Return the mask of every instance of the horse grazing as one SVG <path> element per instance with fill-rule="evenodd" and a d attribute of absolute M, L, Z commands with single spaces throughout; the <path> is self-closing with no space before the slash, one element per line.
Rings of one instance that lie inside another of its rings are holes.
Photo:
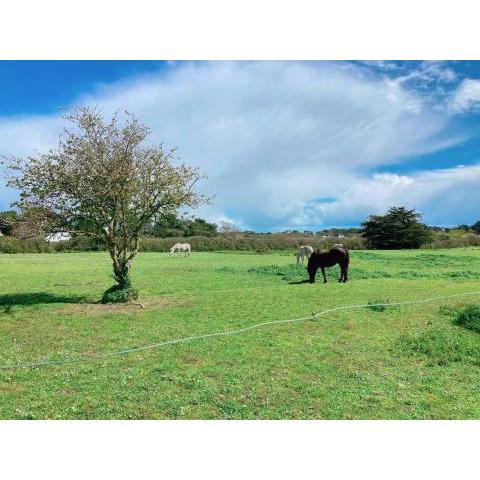
<path fill-rule="evenodd" d="M 191 247 L 189 243 L 183 243 L 185 244 L 180 243 L 176 243 L 171 247 L 170 251 L 170 255 L 171 255 L 175 252 L 182 253 L 180 252 L 185 252 L 185 257 L 191 257 Z"/>
<path fill-rule="evenodd" d="M 308 259 L 313 252 L 314 251 L 312 247 L 308 245 L 300 245 L 298 249 L 297 256 L 297 266 L 301 261 L 302 265 L 305 257 Z"/>
<path fill-rule="evenodd" d="M 349 254 L 348 248 L 340 244 L 337 244 L 328 251 L 322 252 L 318 250 L 312 253 L 309 259 L 307 268 L 309 276 L 310 283 L 315 283 L 315 278 L 318 268 L 321 268 L 325 284 L 327 281 L 325 270 L 326 267 L 331 267 L 337 264 L 340 266 L 341 270 L 340 282 L 347 282 L 348 278 Z"/>

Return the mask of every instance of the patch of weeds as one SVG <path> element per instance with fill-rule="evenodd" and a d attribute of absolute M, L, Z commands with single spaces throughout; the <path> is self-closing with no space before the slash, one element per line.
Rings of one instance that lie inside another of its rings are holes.
<path fill-rule="evenodd" d="M 480 343 L 479 339 L 468 334 L 445 326 L 434 326 L 420 333 L 403 335 L 397 342 L 397 348 L 402 353 L 426 358 L 428 365 L 446 366 L 454 362 L 458 362 L 467 364 L 480 365 Z"/>
<path fill-rule="evenodd" d="M 305 265 L 290 264 L 285 266 L 273 265 L 250 268 L 247 273 L 268 275 L 275 276 L 280 276 L 282 280 L 289 281 L 301 279 L 308 277 Z M 387 272 L 376 270 L 370 271 L 353 267 L 349 269 L 349 279 L 356 279 L 387 278 L 393 276 Z M 340 270 L 338 266 L 330 268 L 326 268 L 326 274 L 328 279 L 332 281 L 338 280 L 340 275 Z M 317 273 L 317 278 L 321 277 L 320 268 Z"/>
<path fill-rule="evenodd" d="M 480 279 L 480 272 L 471 271 L 467 270 L 458 271 L 442 272 L 430 272 L 415 270 L 406 270 L 397 272 L 392 275 L 387 275 L 395 278 L 412 279 L 430 278 L 431 279 L 451 279 L 453 278 L 459 280 Z"/>
<path fill-rule="evenodd" d="M 438 312 L 440 316 L 446 317 L 450 318 L 453 317 L 458 310 L 458 306 L 447 305 L 443 305 L 439 307 Z"/>
<path fill-rule="evenodd" d="M 366 270 L 354 267 L 349 268 L 349 277 L 355 279 L 363 279 L 384 278 L 388 278 L 392 276 L 391 274 L 385 271 L 381 270 Z"/>
<path fill-rule="evenodd" d="M 429 277 L 428 273 L 416 271 L 401 271 L 394 274 L 394 276 L 398 278 L 410 279 L 425 278 Z"/>
<path fill-rule="evenodd" d="M 381 261 L 388 260 L 388 258 L 384 255 L 378 253 L 367 251 L 355 251 L 351 252 L 352 257 L 359 259 L 366 260 L 377 260 Z"/>
<path fill-rule="evenodd" d="M 368 308 L 373 311 L 378 312 L 383 312 L 387 310 L 397 309 L 399 307 L 396 305 L 386 305 L 386 304 L 391 302 L 387 299 L 377 299 L 379 300 L 370 301 L 369 300 L 367 309 Z"/>
<path fill-rule="evenodd" d="M 290 264 L 285 266 L 273 265 L 257 267 L 250 268 L 247 273 L 266 275 L 276 276 L 280 276 L 283 280 L 288 281 L 295 280 L 300 278 L 304 278 L 307 276 L 306 267 L 303 265 Z"/>
<path fill-rule="evenodd" d="M 454 312 L 453 317 L 453 323 L 480 334 L 480 306 L 473 304 L 472 305 L 468 305 Z"/>
<path fill-rule="evenodd" d="M 409 256 L 403 256 L 401 259 L 402 262 L 408 261 L 413 263 L 430 266 L 432 265 L 441 266 L 449 265 L 458 263 L 459 262 L 452 261 L 451 257 L 444 254 L 432 254 L 429 253 L 425 254 L 421 254 Z"/>
<path fill-rule="evenodd" d="M 480 279 L 480 272 L 465 270 L 467 271 L 456 271 L 446 272 L 441 275 L 446 278 L 465 279 Z"/>
<path fill-rule="evenodd" d="M 217 269 L 216 267 L 215 272 L 222 273 L 237 273 L 238 271 L 238 270 L 232 267 L 227 266 L 223 266 L 218 268 Z"/>

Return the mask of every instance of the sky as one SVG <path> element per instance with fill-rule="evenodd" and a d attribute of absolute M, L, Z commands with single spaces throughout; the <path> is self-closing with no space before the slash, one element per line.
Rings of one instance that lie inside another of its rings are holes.
<path fill-rule="evenodd" d="M 229 221 L 241 228 L 255 231 L 318 230 L 334 226 L 358 226 L 368 215 L 384 213 L 389 207 L 403 205 L 421 212 L 425 223 L 446 226 L 464 223 L 473 224 L 480 216 L 480 61 L 376 61 L 260 62 L 64 61 L 0 61 L 0 156 L 26 156 L 43 152 L 57 144 L 58 136 L 65 124 L 60 109 L 80 104 L 98 106 L 106 117 L 127 109 L 152 128 L 150 142 L 176 148 L 181 160 L 202 170 L 209 177 L 198 186 L 202 192 L 215 196 L 212 204 L 198 209 L 194 214 L 214 222 Z M 4 180 L 0 180 L 0 210 L 7 209 L 18 193 L 5 187 Z"/>

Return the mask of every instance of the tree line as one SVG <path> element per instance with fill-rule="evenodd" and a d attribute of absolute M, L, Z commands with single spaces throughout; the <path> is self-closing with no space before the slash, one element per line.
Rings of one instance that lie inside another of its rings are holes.
<path fill-rule="evenodd" d="M 363 222 L 361 227 L 323 229 L 316 232 L 308 231 L 288 230 L 272 235 L 302 238 L 307 242 L 310 236 L 329 237 L 348 237 L 358 235 L 364 239 L 368 248 L 381 249 L 418 248 L 431 242 L 435 234 L 441 232 L 446 234 L 453 232 L 472 233 L 480 236 L 480 220 L 471 225 L 461 224 L 455 227 L 446 227 L 428 226 L 421 223 L 421 215 L 414 210 L 410 210 L 405 207 L 393 207 L 384 215 L 371 215 Z M 239 231 L 226 222 L 218 225 L 197 217 L 192 218 L 182 217 L 174 213 L 169 213 L 156 221 L 145 225 L 142 236 L 146 238 L 177 238 L 206 237 L 211 238 L 219 236 L 258 235 L 256 236 L 271 235 L 271 233 L 258 233 L 251 231 Z M 5 236 L 29 237 L 35 231 L 21 214 L 14 210 L 0 211 L 0 233 Z M 79 247 L 83 244 L 78 241 L 75 245 Z"/>

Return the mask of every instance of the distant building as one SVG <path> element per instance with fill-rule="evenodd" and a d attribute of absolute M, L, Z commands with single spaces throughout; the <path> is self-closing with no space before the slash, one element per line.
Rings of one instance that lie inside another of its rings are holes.
<path fill-rule="evenodd" d="M 46 241 L 49 243 L 54 243 L 68 240 L 72 237 L 66 232 L 57 232 L 59 233 L 52 234 L 46 237 Z"/>

